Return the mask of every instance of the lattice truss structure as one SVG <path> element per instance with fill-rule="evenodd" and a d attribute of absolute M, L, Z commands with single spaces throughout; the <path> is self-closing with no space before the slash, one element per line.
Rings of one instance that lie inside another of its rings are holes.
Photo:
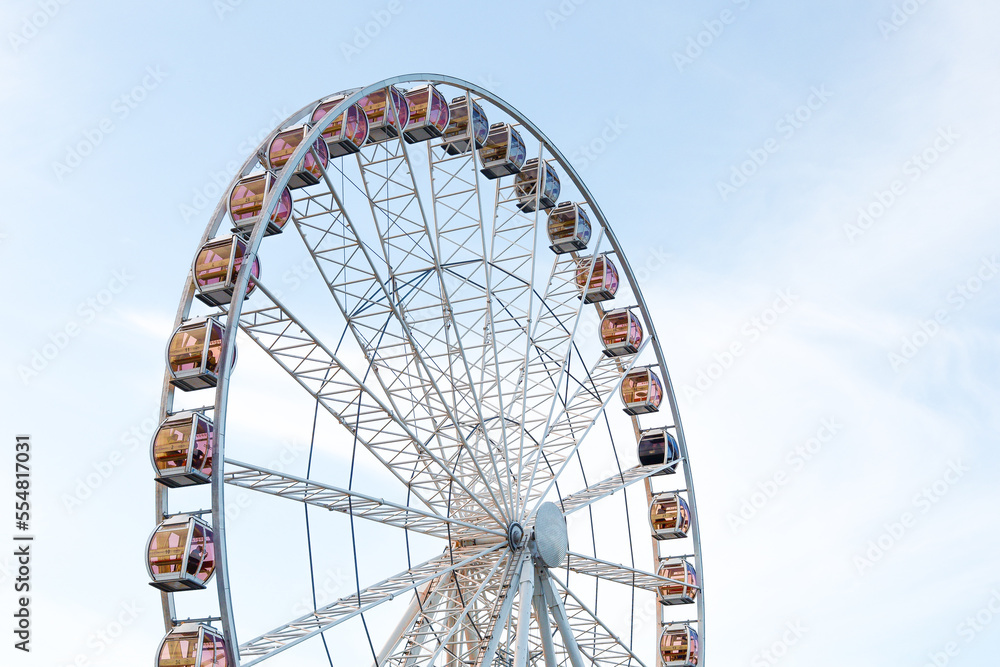
<path fill-rule="evenodd" d="M 230 666 L 261 663 L 398 598 L 409 602 L 397 625 L 370 658 L 378 666 L 664 665 L 657 643 L 665 627 L 687 626 L 704 635 L 704 596 L 684 608 L 655 603 L 667 587 L 688 585 L 700 594 L 701 585 L 659 574 L 660 560 L 679 554 L 702 569 L 689 456 L 655 329 L 628 262 L 599 208 L 573 168 L 542 132 L 508 104 L 471 84 L 446 77 L 403 78 L 341 93 L 327 120 L 311 117 L 312 104 L 275 129 L 236 179 L 267 172 L 270 186 L 258 220 L 243 232 L 244 268 L 258 255 L 267 262 L 266 222 L 279 206 L 278 196 L 304 159 L 315 158 L 315 183 L 293 189 L 286 235 L 297 235 L 328 296 L 323 307 L 344 323 L 341 339 L 322 338 L 278 296 L 267 276 L 233 271 L 233 298 L 202 313 L 225 325 L 215 402 L 196 411 L 215 420 L 217 468 L 211 477 L 220 615 L 204 619 L 221 627 Z M 441 541 L 441 553 L 375 583 L 360 581 L 351 593 L 252 638 L 237 632 L 239 610 L 232 607 L 228 563 L 242 556 L 226 549 L 225 487 L 253 491 Z M 449 135 L 411 143 L 398 136 L 362 144 L 357 152 L 324 161 L 314 145 L 331 121 L 374 92 L 432 83 L 456 104 L 484 109 L 491 122 L 502 122 L 525 139 L 527 158 L 558 172 L 564 196 L 576 202 L 593 225 L 583 248 L 553 253 L 543 189 L 514 174 L 490 179 L 471 129 L 466 150 L 448 150 Z M 313 403 L 342 426 L 345 439 L 371 456 L 405 493 L 406 502 L 386 499 L 380 491 L 358 489 L 225 456 L 224 427 L 232 366 L 226 349 L 251 343 L 291 378 L 281 391 Z M 602 556 L 601 523 L 612 505 L 627 523 L 625 496 L 646 507 L 664 481 L 687 502 L 692 527 L 686 540 L 652 540 L 652 556 L 640 532 L 627 547 L 629 566 Z M 648 369 L 662 380 L 662 410 L 621 417 L 623 381 Z M 638 647 L 633 623 L 611 622 L 598 616 L 608 597 L 653 603 L 651 640 Z M 625 309 L 643 332 L 634 347 L 610 355 L 602 341 L 602 317 Z M 636 441 L 649 427 L 664 427 L 678 444 L 678 457 L 655 464 L 637 464 Z M 283 168 L 274 168 L 265 157 L 272 138 L 305 122 L 305 136 Z M 621 286 L 612 301 L 583 298 L 597 276 L 599 256 L 618 267 Z M 178 327 L 192 319 L 197 281 L 191 279 L 178 314 Z M 221 203 L 202 242 L 217 238 L 230 223 Z M 168 630 L 178 624 L 173 591 L 162 597 Z M 174 387 L 165 383 L 163 417 L 178 413 Z M 169 517 L 168 488 L 157 486 L 158 512 Z M 540 516 L 556 510 L 558 521 Z"/>

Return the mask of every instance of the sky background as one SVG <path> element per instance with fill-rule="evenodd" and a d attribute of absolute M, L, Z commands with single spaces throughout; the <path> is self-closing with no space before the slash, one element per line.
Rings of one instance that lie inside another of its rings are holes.
<path fill-rule="evenodd" d="M 700 500 L 711 665 L 994 665 L 1000 630 L 997 416 L 1000 283 L 997 169 L 1000 53 L 996 4 L 956 0 L 801 3 L 773 0 L 644 3 L 510 2 L 483 7 L 466 3 L 264 3 L 259 0 L 163 3 L 9 2 L 0 7 L 0 140 L 9 157 L 0 164 L 6 214 L 0 217 L 0 270 L 6 290 L 0 395 L 5 457 L 0 496 L 11 499 L 14 434 L 33 436 L 34 648 L 30 657 L 13 651 L 9 629 L 1 649 L 4 664 L 125 666 L 150 660 L 162 633 L 157 594 L 147 585 L 141 553 L 154 521 L 149 446 L 158 405 L 165 346 L 187 271 L 210 213 L 234 170 L 278 120 L 325 94 L 413 71 L 449 74 L 491 89 L 535 122 L 577 167 L 610 221 L 642 284 L 678 394 Z M 12 558 L 0 555 L 1 613 L 10 625 Z M 282 539 L 299 546 L 292 528 L 268 548 L 279 559 Z M 87 475 L 104 470 L 99 484 L 87 486 Z"/>

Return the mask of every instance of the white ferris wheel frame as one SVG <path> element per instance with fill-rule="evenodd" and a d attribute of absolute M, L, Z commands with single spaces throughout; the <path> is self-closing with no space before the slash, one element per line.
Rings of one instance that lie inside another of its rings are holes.
<path fill-rule="evenodd" d="M 266 492 L 307 502 L 314 502 L 314 495 L 307 501 L 306 494 L 293 491 L 309 484 L 310 492 L 321 492 L 326 509 L 335 509 L 336 502 L 347 503 L 338 511 L 353 512 L 367 512 L 384 523 L 403 525 L 409 529 L 419 530 L 423 520 L 425 532 L 433 534 L 434 526 L 444 520 L 455 530 L 472 529 L 494 537 L 497 543 L 485 550 L 481 547 L 466 559 L 441 570 L 441 563 L 431 564 L 435 559 L 413 568 L 413 575 L 407 585 L 394 594 L 417 589 L 422 585 L 428 585 L 433 579 L 487 554 L 495 552 L 505 546 L 509 536 L 501 530 L 476 526 L 451 517 L 442 517 L 432 512 L 423 512 L 409 505 L 395 505 L 382 499 L 369 497 L 356 491 L 349 491 L 225 458 L 225 431 L 230 379 L 234 358 L 231 352 L 235 346 L 237 333 L 244 327 L 241 318 L 251 276 L 250 268 L 254 263 L 269 220 L 278 204 L 280 196 L 292 176 L 292 168 L 283 168 L 276 175 L 270 186 L 261 211 L 249 237 L 243 263 L 234 287 L 231 303 L 225 310 L 226 317 L 214 404 L 215 444 L 215 464 L 211 482 L 212 525 L 215 536 L 216 561 L 215 572 L 221 617 L 204 620 L 219 621 L 226 643 L 227 663 L 230 667 L 249 666 L 322 631 L 323 627 L 287 645 L 273 644 L 271 650 L 247 660 L 241 660 L 243 648 L 238 645 L 230 588 L 230 579 L 227 564 L 226 519 L 224 510 L 225 487 L 227 483 L 238 486 L 257 488 Z M 388 78 L 368 86 L 339 93 L 345 97 L 319 121 L 312 123 L 305 138 L 296 148 L 286 163 L 286 167 L 299 164 L 327 127 L 353 105 L 371 93 L 399 84 L 411 83 L 447 85 L 464 91 L 469 99 L 484 100 L 506 113 L 539 142 L 539 149 L 547 152 L 576 187 L 584 199 L 597 225 L 595 229 L 610 245 L 620 264 L 620 276 L 627 280 L 636 301 L 635 308 L 641 315 L 646 334 L 643 346 L 653 349 L 656 360 L 655 367 L 663 381 L 663 390 L 670 408 L 680 454 L 680 464 L 684 470 L 685 493 L 691 513 L 690 536 L 693 548 L 692 554 L 699 577 L 696 605 L 697 613 L 697 626 L 701 648 L 701 663 L 704 663 L 705 613 L 701 540 L 694 486 L 683 429 L 674 391 L 653 322 L 635 276 L 614 233 L 597 203 L 575 168 L 538 127 L 511 105 L 487 90 L 475 84 L 453 77 L 436 74 L 417 73 Z M 520 554 L 511 558 L 514 565 L 510 572 L 510 582 L 500 615 L 509 614 L 515 598 L 520 598 L 520 608 L 534 607 L 538 625 L 547 626 L 551 615 L 564 639 L 565 649 L 573 667 L 583 667 L 585 658 L 580 654 L 571 637 L 572 631 L 559 595 L 560 587 L 567 596 L 575 597 L 568 587 L 557 585 L 559 579 L 544 568 L 521 566 L 532 561 L 527 548 L 522 548 Z M 309 122 L 309 115 L 318 103 L 332 96 L 327 96 L 309 104 L 292 114 L 273 130 L 247 159 L 233 179 L 213 213 L 202 237 L 199 248 L 214 237 L 227 217 L 228 194 L 240 179 L 246 176 L 256 167 L 274 136 L 283 130 L 302 122 Z M 570 558 L 582 559 L 584 564 L 572 569 L 621 583 L 630 583 L 634 586 L 654 590 L 657 584 L 665 582 L 680 583 L 637 570 L 576 554 L 570 554 Z M 649 499 L 651 471 L 632 468 L 615 477 L 590 486 L 578 495 L 576 510 L 584 507 L 637 481 L 644 481 Z M 196 291 L 193 275 L 189 274 L 186 279 L 180 305 L 176 314 L 174 328 L 179 327 L 188 317 Z M 160 420 L 167 419 L 172 413 L 175 388 L 170 382 L 170 371 L 165 374 L 161 396 Z M 311 336 L 305 326 L 296 320 L 257 280 L 256 289 L 270 299 L 272 312 L 298 325 L 307 336 Z M 175 627 L 178 621 L 175 612 L 173 593 L 163 592 L 161 596 L 164 622 L 167 632 Z M 518 614 L 517 664 L 523 664 L 527 630 L 530 614 Z M 169 488 L 156 483 L 156 523 L 169 516 L 168 496 Z M 541 633 L 546 665 L 555 665 L 551 634 L 542 626 Z M 312 341 L 332 359 L 336 358 L 314 337 Z M 401 133 L 397 139 L 405 156 L 407 150 Z M 535 511 L 547 493 L 547 489 L 535 500 Z M 496 649 L 494 640 L 486 653 L 492 657 Z M 658 558 L 657 542 L 653 540 L 654 558 Z M 490 574 L 496 571 L 503 559 L 498 559 Z M 429 570 L 421 571 L 421 567 L 433 568 L 433 576 L 428 576 Z M 521 507 L 517 515 L 529 519 Z M 391 579 L 369 588 L 390 584 Z M 478 198 L 479 178 L 474 181 Z M 516 512 L 505 506 L 512 518 Z M 395 107 L 387 101 L 387 112 Z M 603 414 L 607 402 L 598 409 Z M 498 509 L 503 505 L 493 497 Z M 632 416 L 633 423 L 638 430 L 636 417 Z M 359 613 L 364 612 L 364 605 L 359 605 Z M 458 550 L 452 550 L 454 555 L 462 556 Z M 492 577 L 484 577 L 484 586 Z M 471 107 L 469 113 L 470 128 L 472 121 Z M 626 370 L 619 368 L 619 372 L 623 377 Z M 501 632 L 497 631 L 493 639 L 499 638 Z M 557 473 L 550 482 L 550 486 L 558 477 Z M 657 651 L 657 664 L 662 662 Z M 478 158 L 474 157 L 473 165 L 478 164 Z M 663 628 L 662 618 L 657 627 Z M 643 662 L 633 655 L 639 665 Z M 334 189 L 327 178 L 332 194 Z M 601 573 L 602 564 L 608 567 Z M 604 630 L 614 636 L 605 625 Z M 421 214 L 427 215 L 421 205 Z M 492 517 L 502 523 L 501 517 Z M 497 623 L 502 630 L 504 623 Z M 471 153 L 477 153 L 474 145 Z M 591 662 L 594 656 L 586 656 Z M 535 465 L 532 474 L 539 468 Z M 585 609 L 583 602 L 576 600 Z M 238 322 L 239 326 L 228 326 Z M 574 328 L 571 344 L 576 332 Z"/>

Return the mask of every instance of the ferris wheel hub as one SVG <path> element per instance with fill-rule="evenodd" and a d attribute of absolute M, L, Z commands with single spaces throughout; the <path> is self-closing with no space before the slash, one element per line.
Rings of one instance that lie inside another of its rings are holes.
<path fill-rule="evenodd" d="M 520 548 L 524 535 L 524 530 L 521 524 L 515 521 L 508 526 L 508 544 L 512 550 L 516 550 Z"/>

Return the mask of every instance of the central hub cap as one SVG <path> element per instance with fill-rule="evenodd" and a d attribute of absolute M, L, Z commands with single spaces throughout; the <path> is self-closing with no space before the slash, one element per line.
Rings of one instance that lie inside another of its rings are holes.
<path fill-rule="evenodd" d="M 514 550 L 520 548 L 524 535 L 524 530 L 520 523 L 516 522 L 512 522 L 508 528 L 508 543 L 511 549 Z"/>
<path fill-rule="evenodd" d="M 562 564 L 568 549 L 568 535 L 566 521 L 558 506 L 550 502 L 546 502 L 539 507 L 535 518 L 534 533 L 535 549 L 539 558 L 546 567 L 555 568 Z"/>

